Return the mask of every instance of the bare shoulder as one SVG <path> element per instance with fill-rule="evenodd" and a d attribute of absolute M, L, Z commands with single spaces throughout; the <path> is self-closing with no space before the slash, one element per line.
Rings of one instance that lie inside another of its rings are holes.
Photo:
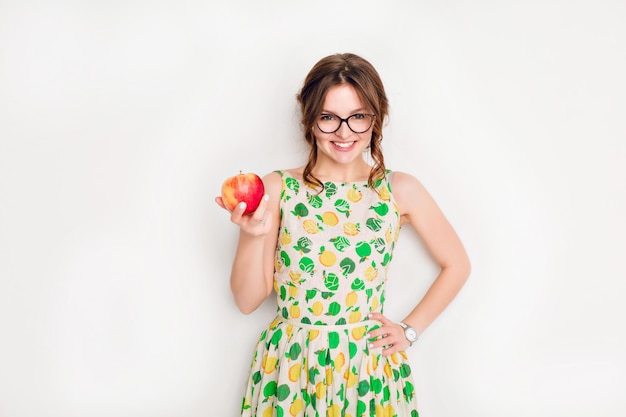
<path fill-rule="evenodd" d="M 266 194 L 268 194 L 272 200 L 277 199 L 280 195 L 282 189 L 282 185 L 283 181 L 281 174 L 277 171 L 273 171 L 268 173 L 262 178 L 264 185 Z"/>
<path fill-rule="evenodd" d="M 399 171 L 394 171 L 391 182 L 391 188 L 401 216 L 402 216 L 402 223 L 410 222 L 420 216 L 424 211 L 432 209 L 436 205 L 429 193 L 420 181 L 414 175 Z"/>

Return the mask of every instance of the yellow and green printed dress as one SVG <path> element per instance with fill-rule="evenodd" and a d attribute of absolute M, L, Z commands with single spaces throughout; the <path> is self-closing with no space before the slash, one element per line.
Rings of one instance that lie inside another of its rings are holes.
<path fill-rule="evenodd" d="M 399 230 L 399 213 L 392 194 L 389 182 L 390 173 L 376 184 L 376 189 L 369 188 L 366 181 L 351 183 L 325 182 L 321 193 L 284 171 L 279 171 L 283 181 L 280 205 L 281 217 L 276 255 L 274 284 L 277 295 L 278 316 L 261 335 L 255 351 L 242 407 L 242 416 L 272 417 L 295 416 L 318 417 L 395 417 L 418 417 L 410 365 L 404 352 L 383 356 L 381 348 L 368 348 L 367 332 L 379 326 L 380 322 L 368 320 L 368 312 L 383 312 L 387 271 Z"/>

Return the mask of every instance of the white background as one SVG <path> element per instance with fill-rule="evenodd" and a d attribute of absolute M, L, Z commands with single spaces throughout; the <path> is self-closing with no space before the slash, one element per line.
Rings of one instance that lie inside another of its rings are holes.
<path fill-rule="evenodd" d="M 273 299 L 249 316 L 240 315 L 232 301 L 227 280 L 238 231 L 213 201 L 226 177 L 241 171 L 262 173 L 303 164 L 306 153 L 299 129 L 295 96 L 308 70 L 321 57 L 337 52 L 353 51 L 372 61 L 384 79 L 391 103 L 391 117 L 383 138 L 388 167 L 414 173 L 429 189 L 463 239 L 473 263 L 472 276 L 456 300 L 410 350 L 422 417 L 621 416 L 626 415 L 626 263 L 626 3 L 622 1 L 259 1 L 0 1 L 0 417 L 161 417 L 236 416 L 257 334 L 274 317 Z M 391 274 L 386 313 L 398 321 L 412 308 L 437 273 L 418 237 L 403 229 Z"/>

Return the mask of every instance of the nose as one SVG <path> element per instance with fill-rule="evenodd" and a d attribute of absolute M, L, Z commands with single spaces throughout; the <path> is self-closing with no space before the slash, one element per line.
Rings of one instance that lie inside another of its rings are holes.
<path fill-rule="evenodd" d="M 345 138 L 347 138 L 352 135 L 352 131 L 350 129 L 348 125 L 347 120 L 342 120 L 339 128 L 335 133 L 338 137 Z"/>

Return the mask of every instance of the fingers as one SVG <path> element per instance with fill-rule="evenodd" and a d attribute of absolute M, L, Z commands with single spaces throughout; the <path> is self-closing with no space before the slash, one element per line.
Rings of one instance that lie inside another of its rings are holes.
<path fill-rule="evenodd" d="M 367 334 L 370 340 L 369 345 L 370 349 L 383 348 L 382 353 L 385 357 L 397 352 L 406 350 L 410 345 L 404 334 L 404 329 L 400 325 L 395 323 L 380 313 L 371 313 L 369 318 L 381 322 L 382 326 L 371 331 Z"/>
<path fill-rule="evenodd" d="M 271 216 L 267 208 L 268 207 L 269 195 L 266 194 L 261 200 L 257 209 L 251 215 L 245 215 L 246 206 L 246 202 L 241 202 L 232 210 L 230 218 L 231 222 L 239 226 L 242 231 L 253 236 L 258 236 L 266 234 L 271 229 Z M 223 205 L 223 201 L 218 201 L 219 197 L 215 199 L 218 205 Z"/>

